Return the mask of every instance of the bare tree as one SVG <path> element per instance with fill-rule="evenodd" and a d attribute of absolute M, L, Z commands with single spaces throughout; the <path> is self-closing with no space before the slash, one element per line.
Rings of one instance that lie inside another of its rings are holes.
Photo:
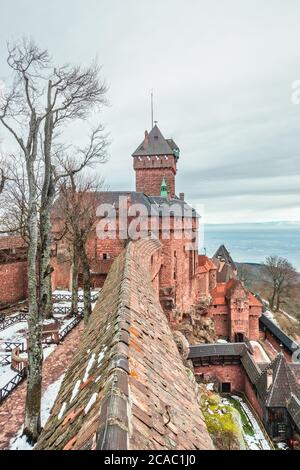
<path fill-rule="evenodd" d="M 96 210 L 99 203 L 98 192 L 102 182 L 95 183 L 94 179 L 87 177 L 80 177 L 70 174 L 68 182 L 64 182 L 61 188 L 59 200 L 57 206 L 57 210 L 64 222 L 64 226 L 66 229 L 66 237 L 69 243 L 70 249 L 72 256 L 72 312 L 76 313 L 78 309 L 78 278 L 80 265 L 82 270 L 83 278 L 84 304 L 84 321 L 87 325 L 92 309 L 91 304 L 91 286 L 90 263 L 87 251 L 87 243 L 89 236 L 95 227 L 96 221 Z"/>
<path fill-rule="evenodd" d="M 272 283 L 272 293 L 269 302 L 270 308 L 278 311 L 281 305 L 282 300 L 282 296 L 292 287 L 293 287 L 298 280 L 298 274 L 295 269 L 289 261 L 285 258 L 279 257 L 275 255 L 266 258 L 264 265 L 264 270 L 270 279 Z"/>
<path fill-rule="evenodd" d="M 3 158 L 2 159 L 0 155 L 0 195 L 3 191 L 5 186 L 5 184 L 8 179 L 8 174 L 7 167 L 6 163 Z"/>
<path fill-rule="evenodd" d="M 105 103 L 106 86 L 99 80 L 99 67 L 95 63 L 86 68 L 68 65 L 53 68 L 47 50 L 41 50 L 34 42 L 25 40 L 8 47 L 8 64 L 13 73 L 13 81 L 11 87 L 6 87 L 0 99 L 0 122 L 15 140 L 21 153 L 26 171 L 27 210 L 26 223 L 26 231 L 28 235 L 28 296 L 29 304 L 28 327 L 28 375 L 24 432 L 30 441 L 35 442 L 40 431 L 40 410 L 42 367 L 43 360 L 41 338 L 42 320 L 49 312 L 51 297 L 49 289 L 52 269 L 50 261 L 51 231 L 50 212 L 55 196 L 55 191 L 58 180 L 68 175 L 67 168 L 70 160 L 57 142 L 57 137 L 67 123 L 79 119 L 86 119 L 91 111 Z M 95 140 L 90 144 L 90 153 L 84 149 L 76 151 L 80 161 L 75 162 L 73 169 L 74 174 L 89 164 L 97 152 Z M 37 171 L 42 161 L 41 172 Z M 98 130 L 95 135 L 100 139 Z M 37 174 L 43 175 L 38 179 Z"/>

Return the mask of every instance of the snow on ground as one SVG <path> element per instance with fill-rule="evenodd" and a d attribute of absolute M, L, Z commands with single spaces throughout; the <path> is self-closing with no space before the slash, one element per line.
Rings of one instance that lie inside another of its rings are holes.
<path fill-rule="evenodd" d="M 256 352 L 255 357 L 256 362 L 264 362 L 268 363 L 270 362 L 270 358 L 268 356 L 260 343 L 256 341 L 251 340 L 250 343 L 252 346 L 255 352 Z"/>
<path fill-rule="evenodd" d="M 6 386 L 17 374 L 17 372 L 11 369 L 10 365 L 6 365 L 4 366 L 0 366 L 0 388 L 2 388 Z"/>
<path fill-rule="evenodd" d="M 23 321 L 15 324 L 0 332 L 0 341 L 4 341 L 19 342 L 24 344 L 24 349 L 26 349 L 27 326 L 27 322 Z M 58 314 L 54 313 L 52 319 L 45 319 L 43 322 L 44 325 L 48 325 L 56 321 L 60 322 L 60 326 L 59 330 L 60 332 L 66 327 L 74 321 L 74 317 L 68 318 L 66 314 Z M 10 364 L 5 366 L 0 366 L 0 388 L 2 388 L 18 373 L 10 368 Z M 58 346 L 54 344 L 43 344 L 43 355 L 45 360 L 54 350 Z M 61 306 L 69 308 L 71 307 L 71 302 L 60 302 L 58 303 L 54 303 L 55 306 Z M 68 291 L 54 291 L 57 292 L 69 294 L 71 293 Z M 79 302 L 79 306 L 83 306 L 83 302 Z M 92 291 L 92 294 L 95 294 L 99 291 Z M 94 307 L 96 303 L 92 303 L 92 310 Z M 82 291 L 79 291 L 79 294 L 82 294 Z"/>
<path fill-rule="evenodd" d="M 41 425 L 44 427 L 50 415 L 50 413 L 54 403 L 59 391 L 61 385 L 64 378 L 65 374 L 62 374 L 55 382 L 48 386 L 48 387 L 45 391 L 42 397 L 41 414 Z"/>
<path fill-rule="evenodd" d="M 24 342 L 25 337 L 27 329 L 27 324 L 24 320 L 24 322 L 21 322 L 17 323 L 2 331 L 0 331 L 0 340 L 6 341 L 17 342 Z"/>
<path fill-rule="evenodd" d="M 57 396 L 65 374 L 62 374 L 54 383 L 50 384 L 43 394 L 41 404 L 41 425 L 44 427 L 49 417 L 54 403 Z M 16 436 L 11 440 L 10 445 L 10 450 L 31 450 L 34 448 L 26 440 L 25 436 L 22 437 L 23 425 Z"/>
<path fill-rule="evenodd" d="M 289 450 L 289 449 L 288 445 L 284 442 L 280 442 L 276 444 L 277 448 L 281 450 Z"/>
<path fill-rule="evenodd" d="M 244 433 L 244 435 L 247 445 L 250 450 L 270 450 L 271 448 L 269 443 L 256 419 L 246 403 L 241 397 L 234 395 L 233 394 L 232 398 L 238 401 L 242 407 L 252 427 L 254 432 L 254 436 L 250 436 L 249 434 Z"/>
<path fill-rule="evenodd" d="M 207 383 L 206 385 L 206 389 L 209 391 L 214 391 L 214 383 Z"/>
<path fill-rule="evenodd" d="M 67 295 L 71 297 L 71 291 L 65 290 L 54 290 L 52 294 L 53 296 L 58 295 Z M 99 293 L 101 289 L 96 289 L 98 290 L 91 290 L 91 294 L 92 296 L 98 294 L 100 294 Z M 78 295 L 82 296 L 83 294 L 83 290 L 81 289 L 79 290 L 78 291 Z"/>
<path fill-rule="evenodd" d="M 280 326 L 274 316 L 274 313 L 272 311 L 268 310 L 267 310 L 264 312 L 267 317 L 277 326 L 280 327 Z"/>

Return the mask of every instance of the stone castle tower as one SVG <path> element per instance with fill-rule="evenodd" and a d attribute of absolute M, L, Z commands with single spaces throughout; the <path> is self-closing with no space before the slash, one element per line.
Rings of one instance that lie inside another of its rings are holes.
<path fill-rule="evenodd" d="M 175 198 L 175 177 L 177 170 L 177 162 L 179 158 L 179 148 L 172 139 L 165 139 L 156 123 L 150 132 L 145 131 L 145 136 L 143 141 L 132 155 L 133 156 L 134 168 L 136 176 L 136 191 L 141 192 L 153 196 L 168 196 L 171 198 Z"/>

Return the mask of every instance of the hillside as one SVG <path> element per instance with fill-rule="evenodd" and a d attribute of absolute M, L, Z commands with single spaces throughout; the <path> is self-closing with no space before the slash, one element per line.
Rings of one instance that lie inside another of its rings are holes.
<path fill-rule="evenodd" d="M 274 317 L 282 329 L 290 336 L 296 339 L 300 339 L 300 291 L 299 286 L 292 289 L 283 297 L 282 310 L 279 312 L 274 313 Z M 267 277 L 264 272 L 262 264 L 254 263 L 236 263 L 238 267 L 238 274 L 240 278 L 244 280 L 246 287 L 249 288 L 252 292 L 257 293 L 264 299 L 268 300 L 271 293 L 271 285 Z"/>

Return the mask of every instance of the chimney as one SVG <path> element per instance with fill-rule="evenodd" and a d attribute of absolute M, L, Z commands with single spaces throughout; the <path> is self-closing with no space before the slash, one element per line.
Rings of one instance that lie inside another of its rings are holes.
<path fill-rule="evenodd" d="M 272 386 L 273 382 L 273 371 L 272 369 L 268 369 L 267 374 L 267 389 L 268 391 L 271 386 Z"/>
<path fill-rule="evenodd" d="M 149 136 L 147 130 L 146 129 L 145 133 L 144 141 L 143 144 L 145 150 L 148 146 L 149 144 Z"/>
<path fill-rule="evenodd" d="M 185 200 L 185 193 L 181 192 L 179 194 L 179 199 L 183 201 Z"/>
<path fill-rule="evenodd" d="M 128 194 L 127 197 L 127 212 L 128 212 L 131 205 L 131 194 Z"/>

